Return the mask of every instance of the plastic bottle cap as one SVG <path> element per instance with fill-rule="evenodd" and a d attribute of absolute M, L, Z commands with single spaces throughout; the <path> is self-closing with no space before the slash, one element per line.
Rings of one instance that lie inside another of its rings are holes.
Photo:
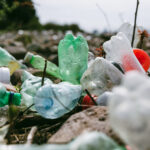
<path fill-rule="evenodd" d="M 32 58 L 34 55 L 32 53 L 28 52 L 25 57 L 24 60 L 25 64 L 26 63 L 30 62 Z"/>
<path fill-rule="evenodd" d="M 5 67 L 1 67 L 0 70 L 0 82 L 8 84 L 10 83 L 10 73 L 9 69 Z"/>

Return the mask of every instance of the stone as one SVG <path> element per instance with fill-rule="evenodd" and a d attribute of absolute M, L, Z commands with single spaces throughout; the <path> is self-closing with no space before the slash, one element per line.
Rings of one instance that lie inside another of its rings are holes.
<path fill-rule="evenodd" d="M 120 140 L 114 133 L 109 125 L 108 118 L 108 114 L 107 107 L 101 106 L 95 106 L 78 113 L 71 116 L 57 132 L 49 139 L 48 143 L 55 143 L 59 144 L 63 143 L 67 143 L 71 141 L 78 136 L 84 132 L 89 131 L 94 131 L 103 132 L 105 133 L 112 138 L 120 143 L 122 143 Z"/>

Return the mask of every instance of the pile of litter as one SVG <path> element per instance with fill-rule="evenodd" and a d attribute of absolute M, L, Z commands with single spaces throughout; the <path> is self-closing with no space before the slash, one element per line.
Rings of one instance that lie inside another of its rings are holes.
<path fill-rule="evenodd" d="M 39 150 L 43 148 L 47 150 L 54 149 L 59 150 L 129 150 L 129 146 L 134 150 L 150 150 L 149 136 L 150 132 L 149 126 L 150 108 L 150 80 L 148 76 L 148 71 L 150 67 L 150 58 L 144 50 L 136 48 L 142 36 L 138 32 L 143 29 L 137 27 L 135 35 L 134 48 L 131 47 L 131 43 L 133 26 L 125 22 L 121 27 L 118 33 L 109 40 L 104 43 L 102 51 L 106 54 L 104 57 L 97 57 L 89 51 L 87 42 L 83 36 L 79 36 L 75 38 L 72 34 L 68 34 L 60 42 L 58 48 L 58 54 L 59 66 L 46 60 L 41 56 L 28 52 L 22 62 L 18 61 L 4 49 L 0 47 L 0 125 L 0 149 L 3 150 L 9 149 L 14 150 L 26 149 L 33 150 Z M 37 76 L 29 70 L 40 72 Z M 6 144 L 17 144 L 12 146 Z M 41 146 L 35 144 L 45 144 Z"/>

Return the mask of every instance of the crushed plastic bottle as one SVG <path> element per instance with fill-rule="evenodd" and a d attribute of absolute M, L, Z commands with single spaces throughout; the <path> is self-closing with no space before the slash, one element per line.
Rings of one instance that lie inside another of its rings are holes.
<path fill-rule="evenodd" d="M 77 104 L 79 99 L 80 99 L 82 92 L 81 86 L 79 85 L 74 85 L 70 83 L 66 82 L 62 82 L 58 84 L 52 84 L 46 85 L 42 87 L 38 90 L 36 95 L 34 99 L 35 105 L 35 107 L 38 113 L 45 118 L 53 119 L 58 118 L 71 111 Z"/>
<path fill-rule="evenodd" d="M 91 94 L 98 96 L 105 92 L 105 91 L 109 91 L 113 86 L 113 85 L 117 85 L 120 84 L 123 74 L 113 65 L 108 61 L 103 58 L 99 57 L 98 56 L 95 60 L 85 72 L 82 77 L 80 81 L 83 89 L 87 89 Z"/>
<path fill-rule="evenodd" d="M 87 68 L 88 64 L 88 45 L 86 40 L 81 36 L 79 36 L 76 38 L 71 34 L 67 34 L 64 39 L 60 41 L 58 49 L 59 64 L 60 72 L 62 76 L 64 81 L 66 81 L 70 82 L 74 84 L 78 84 L 80 83 L 80 79 Z"/>
<path fill-rule="evenodd" d="M 145 75 L 141 74 L 138 72 L 132 71 L 134 72 L 130 72 L 125 75 L 122 83 L 119 87 L 115 87 L 113 90 L 113 94 L 110 98 L 109 101 L 110 121 L 111 125 L 113 128 L 121 137 L 127 144 L 131 146 L 132 149 L 145 150 L 149 150 L 150 148 L 150 144 L 149 140 L 150 136 L 150 79 Z"/>
<path fill-rule="evenodd" d="M 21 79 L 23 83 L 21 87 L 21 92 L 20 92 L 22 96 L 22 105 L 26 105 L 24 106 L 28 107 L 34 103 L 34 99 L 33 101 L 35 94 L 36 96 L 37 91 L 41 86 L 41 82 L 42 78 L 40 77 L 33 76 L 32 74 L 26 71 L 24 71 L 21 77 Z M 44 85 L 51 84 L 52 84 L 52 81 L 49 79 L 45 78 L 44 81 Z M 35 110 L 33 106 L 31 109 L 34 110 Z"/>
<path fill-rule="evenodd" d="M 116 62 L 122 65 L 123 68 L 125 72 L 133 70 L 136 70 L 144 74 L 145 74 L 145 72 L 141 65 L 134 54 L 132 49 L 131 46 L 130 42 L 125 35 L 126 34 L 119 32 L 116 36 L 112 36 L 110 41 L 108 41 L 103 44 L 104 50 L 106 53 L 106 59 L 110 61 Z"/>
<path fill-rule="evenodd" d="M 28 52 L 25 57 L 24 60 L 25 63 L 30 64 L 33 68 L 38 69 L 42 71 L 44 70 L 45 63 L 45 59 L 42 57 L 38 55 L 35 55 L 29 52 Z M 59 68 L 53 63 L 49 61 L 47 61 L 47 64 L 46 73 L 60 79 L 62 79 L 61 75 L 60 74 Z"/>
<path fill-rule="evenodd" d="M 103 133 L 102 132 L 98 132 L 94 131 L 96 132 L 90 132 L 84 133 L 78 137 L 75 141 L 73 141 L 71 145 L 70 150 L 114 150 L 120 147 L 109 137 Z"/>
<path fill-rule="evenodd" d="M 0 82 L 0 107 L 4 107 L 4 106 L 9 104 L 9 101 L 13 102 L 11 103 L 18 106 L 19 106 L 21 102 L 21 97 L 20 93 L 15 93 L 6 91 L 6 89 Z"/>
<path fill-rule="evenodd" d="M 126 22 L 124 23 L 123 23 L 119 29 L 119 32 L 121 32 L 125 34 L 128 39 L 129 39 L 130 43 L 132 42 L 133 30 L 134 26 L 127 22 Z M 135 35 L 133 47 L 136 48 L 137 48 L 137 44 L 138 44 L 141 38 L 141 33 L 140 35 L 139 31 L 143 31 L 143 29 L 144 28 L 140 27 L 137 26 L 135 31 Z"/>

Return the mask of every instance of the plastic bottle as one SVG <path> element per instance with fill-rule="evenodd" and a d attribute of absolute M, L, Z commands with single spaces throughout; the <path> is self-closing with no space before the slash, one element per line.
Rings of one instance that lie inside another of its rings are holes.
<path fill-rule="evenodd" d="M 88 50 L 89 50 L 87 42 L 82 36 L 75 37 L 71 34 L 67 34 L 64 38 L 64 39 L 60 41 L 58 48 L 59 66 L 61 75 L 62 75 L 64 81 L 67 81 L 74 84 L 80 84 L 80 80 L 83 74 L 87 68 L 88 66 Z"/>
<path fill-rule="evenodd" d="M 36 95 L 34 99 L 35 105 L 35 107 L 38 113 L 45 118 L 53 119 L 58 118 L 69 112 L 77 105 L 78 101 L 81 96 L 82 92 L 81 87 L 80 85 L 74 85 L 70 83 L 66 82 L 62 82 L 58 84 L 52 84 L 46 85 L 42 87 L 38 90 Z"/>
<path fill-rule="evenodd" d="M 23 71 L 21 78 L 23 85 L 22 83 L 21 89 L 22 101 L 22 105 L 25 105 L 27 107 L 33 104 L 35 102 L 33 101 L 35 94 L 36 96 L 37 91 L 41 86 L 41 82 L 42 78 L 40 77 L 33 76 L 32 74 L 26 71 Z M 44 81 L 44 85 L 51 84 L 52 84 L 52 81 L 49 79 L 45 78 Z M 35 110 L 33 106 L 31 109 L 34 110 Z"/>
<path fill-rule="evenodd" d="M 34 55 L 34 54 L 28 52 L 25 57 L 24 60 L 24 62 L 31 65 L 32 67 L 40 70 L 43 71 L 45 64 L 45 59 L 42 57 L 38 55 Z M 61 74 L 60 76 L 60 72 L 58 66 L 57 66 L 53 63 L 49 61 L 48 60 L 47 65 L 46 73 L 55 77 L 62 79 Z"/>
<path fill-rule="evenodd" d="M 21 101 L 21 97 L 20 93 L 15 93 L 6 91 L 6 89 L 0 82 L 0 107 L 2 107 L 9 104 L 11 102 L 13 104 L 18 106 L 19 104 L 20 106 Z"/>

